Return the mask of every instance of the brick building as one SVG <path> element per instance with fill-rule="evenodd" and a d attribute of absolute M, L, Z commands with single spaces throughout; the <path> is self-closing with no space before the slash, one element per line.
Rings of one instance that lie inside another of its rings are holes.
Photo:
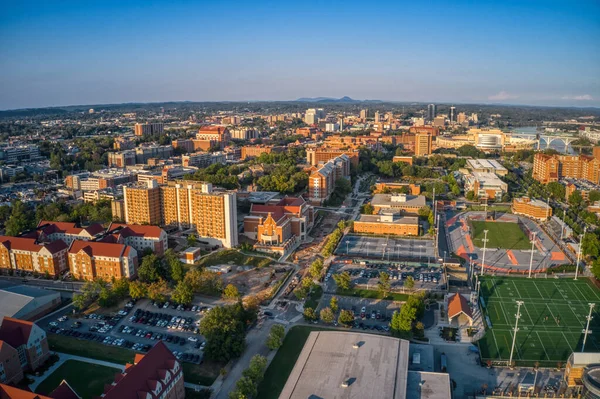
<path fill-rule="evenodd" d="M 107 230 L 107 236 L 101 240 L 104 242 L 115 242 L 131 246 L 139 253 L 143 253 L 146 249 L 150 249 L 155 255 L 162 256 L 168 247 L 168 238 L 166 232 L 161 228 L 157 226 L 145 225 L 131 225 L 119 223 L 112 223 Z"/>
<path fill-rule="evenodd" d="M 419 210 L 426 205 L 426 198 L 420 195 L 416 196 L 403 194 L 375 194 L 371 202 L 374 209 L 374 213 L 379 213 L 380 211 L 398 213 L 404 215 L 418 215 Z"/>
<path fill-rule="evenodd" d="M 325 163 L 341 155 L 346 155 L 349 159 L 352 165 L 358 166 L 359 158 L 359 150 L 342 150 L 330 148 L 307 148 L 306 151 L 307 161 L 311 166 L 316 166 L 322 163 Z"/>
<path fill-rule="evenodd" d="M 134 127 L 134 132 L 135 136 L 140 136 L 160 134 L 164 133 L 164 123 L 136 123 Z"/>
<path fill-rule="evenodd" d="M 527 216 L 531 218 L 541 220 L 545 220 L 552 216 L 552 208 L 545 202 L 527 197 L 513 199 L 512 209 L 513 213 Z"/>
<path fill-rule="evenodd" d="M 43 274 L 47 273 L 51 276 L 57 276 L 68 269 L 67 258 L 68 245 L 60 239 L 50 243 L 38 243 L 36 238 L 24 237 L 20 237 L 0 236 L 0 268 L 11 270 L 18 270 L 30 272 L 35 272 Z"/>
<path fill-rule="evenodd" d="M 337 180 L 342 178 L 346 179 L 350 179 L 350 168 L 351 160 L 347 155 L 342 154 L 317 167 L 312 167 L 312 172 L 309 176 L 308 186 L 309 194 L 309 198 L 311 202 L 320 203 L 328 199 L 335 189 L 335 184 Z"/>
<path fill-rule="evenodd" d="M 392 213 L 385 213 L 377 215 L 361 215 L 359 220 L 354 221 L 353 226 L 353 231 L 357 233 L 383 235 L 416 236 L 420 235 L 418 217 L 410 216 L 402 216 Z"/>
<path fill-rule="evenodd" d="M 69 267 L 73 276 L 80 279 L 91 280 L 99 277 L 109 281 L 113 278 L 120 279 L 122 278 L 131 279 L 137 276 L 138 259 L 137 252 L 133 247 L 119 243 L 103 242 L 92 242 L 75 240 L 71 245 L 68 254 Z"/>
<path fill-rule="evenodd" d="M 534 157 L 533 174 L 533 178 L 545 184 L 551 182 L 555 182 L 563 178 L 583 179 L 596 184 L 600 184 L 600 151 L 594 151 L 595 156 L 580 155 L 576 156 L 572 155 L 549 155 L 541 153 L 536 153 Z"/>
<path fill-rule="evenodd" d="M 34 371 L 42 365 L 49 357 L 49 347 L 45 331 L 34 323 L 32 322 L 9 317 L 4 317 L 1 322 L 0 327 L 0 346 L 8 345 L 15 349 L 18 355 L 18 363 L 23 371 Z M 14 353 L 8 349 L 7 354 L 12 357 Z"/>

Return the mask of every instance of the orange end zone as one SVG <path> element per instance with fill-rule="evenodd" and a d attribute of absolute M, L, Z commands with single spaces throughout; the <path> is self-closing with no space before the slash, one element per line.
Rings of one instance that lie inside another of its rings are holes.
<path fill-rule="evenodd" d="M 467 234 L 466 236 L 465 234 L 465 239 L 467 242 L 468 247 L 470 252 L 474 252 L 474 247 L 473 243 L 469 234 Z"/>
<path fill-rule="evenodd" d="M 457 250 L 457 255 L 463 258 L 468 259 L 467 253 L 464 246 L 462 244 Z"/>
<path fill-rule="evenodd" d="M 507 254 L 510 260 L 513 265 L 518 265 L 518 262 L 512 251 L 513 250 L 509 250 L 508 249 Z"/>
<path fill-rule="evenodd" d="M 551 252 L 551 260 L 558 260 L 562 261 L 565 260 L 565 256 L 564 253 L 560 252 Z"/>

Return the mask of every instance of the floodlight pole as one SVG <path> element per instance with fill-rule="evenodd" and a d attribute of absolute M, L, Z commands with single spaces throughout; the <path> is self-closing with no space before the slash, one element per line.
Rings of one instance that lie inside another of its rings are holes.
<path fill-rule="evenodd" d="M 531 278 L 532 268 L 533 259 L 535 240 L 537 232 L 533 232 L 533 238 L 531 242 L 532 246 L 531 253 L 530 261 L 529 272 L 528 278 Z"/>
<path fill-rule="evenodd" d="M 549 208 L 550 210 L 549 203 L 550 197 L 548 197 L 547 200 L 546 218 L 546 222 L 548 220 L 549 216 Z"/>
<path fill-rule="evenodd" d="M 562 222 L 561 227 L 561 235 L 560 239 L 561 243 L 562 243 L 564 235 L 564 229 L 565 231 L 564 224 L 564 220 L 566 212 L 563 208 L 563 219 L 560 221 Z"/>
<path fill-rule="evenodd" d="M 479 297 L 480 291 L 480 289 L 481 281 L 477 281 L 477 297 Z"/>
<path fill-rule="evenodd" d="M 578 256 L 577 257 L 576 267 L 574 280 L 577 280 L 578 274 L 579 265 L 581 257 L 582 247 L 586 232 L 587 228 L 585 225 L 583 233 L 581 237 L 581 240 L 579 244 Z"/>
<path fill-rule="evenodd" d="M 520 316 L 521 318 L 520 309 L 521 305 L 523 305 L 524 301 L 516 301 L 518 307 L 517 308 L 517 313 L 515 314 L 516 320 L 514 330 L 513 338 L 510 355 L 508 366 L 510 367 L 512 365 L 512 361 L 515 343 L 516 341 L 516 336 L 518 329 L 518 323 Z"/>
<path fill-rule="evenodd" d="M 484 274 L 485 257 L 486 253 L 486 245 L 488 241 L 487 239 L 487 235 L 489 230 L 484 230 L 484 239 L 482 240 L 484 243 L 483 254 L 481 267 L 481 271 L 480 275 L 483 276 Z"/>
<path fill-rule="evenodd" d="M 346 241 L 347 251 L 347 257 L 349 253 L 349 241 Z"/>
<path fill-rule="evenodd" d="M 593 318 L 592 313 L 593 309 L 596 305 L 593 303 L 588 303 L 588 304 L 590 308 L 589 315 L 585 318 L 587 318 L 587 323 L 586 328 L 583 332 L 584 334 L 581 352 L 584 352 L 587 336 L 592 331 L 589 331 L 589 327 L 591 319 Z"/>

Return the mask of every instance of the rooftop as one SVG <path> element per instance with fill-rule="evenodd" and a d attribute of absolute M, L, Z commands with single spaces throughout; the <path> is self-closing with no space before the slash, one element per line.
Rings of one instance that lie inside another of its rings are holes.
<path fill-rule="evenodd" d="M 506 183 L 501 180 L 496 174 L 488 172 L 473 172 L 465 178 L 470 179 L 474 179 L 480 182 L 480 185 L 485 186 L 506 186 Z"/>
<path fill-rule="evenodd" d="M 359 222 L 378 223 L 384 223 L 405 224 L 418 225 L 418 217 L 408 216 L 402 216 L 391 214 L 389 215 L 383 214 L 379 215 L 361 215 Z"/>
<path fill-rule="evenodd" d="M 32 301 L 37 298 L 54 297 L 60 295 L 56 292 L 22 285 L 13 286 L 0 288 L 0 302 L 2 305 L 0 308 L 0 317 L 5 316 L 11 317 L 15 315 L 28 304 Z"/>
<path fill-rule="evenodd" d="M 406 399 L 451 399 L 450 380 L 449 374 L 419 371 L 409 371 L 407 381 Z"/>
<path fill-rule="evenodd" d="M 280 399 L 333 398 L 345 397 L 379 399 L 394 399 L 405 398 L 409 347 L 409 342 L 390 337 L 350 332 L 329 331 L 325 332 L 311 332 L 299 357 L 280 395 Z"/>
<path fill-rule="evenodd" d="M 399 200 L 400 196 L 393 194 L 375 194 L 371 202 L 372 206 L 397 206 L 402 205 L 410 207 L 422 207 L 426 205 L 426 198 L 423 196 L 406 195 L 406 201 Z"/>
<path fill-rule="evenodd" d="M 481 159 L 468 159 L 467 164 L 473 169 L 494 169 L 500 171 L 506 171 L 506 168 L 499 163 L 499 162 L 495 160 Z"/>

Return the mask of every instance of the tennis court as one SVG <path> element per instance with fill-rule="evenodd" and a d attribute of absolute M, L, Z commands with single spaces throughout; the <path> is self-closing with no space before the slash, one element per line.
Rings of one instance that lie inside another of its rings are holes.
<path fill-rule="evenodd" d="M 572 352 L 581 350 L 585 327 L 590 308 L 589 303 L 597 304 L 592 313 L 593 318 L 589 327 L 593 332 L 588 335 L 585 350 L 591 352 L 600 351 L 600 292 L 586 277 L 575 281 L 571 279 L 535 279 L 496 277 L 483 277 L 481 285 L 481 303 L 484 315 L 488 318 L 488 329 L 485 335 L 478 343 L 483 361 L 508 361 L 510 354 L 517 309 L 517 300 L 523 301 L 520 311 L 519 325 L 513 358 L 517 365 L 532 366 L 537 362 L 541 365 L 555 367 L 558 362 L 565 362 Z"/>

